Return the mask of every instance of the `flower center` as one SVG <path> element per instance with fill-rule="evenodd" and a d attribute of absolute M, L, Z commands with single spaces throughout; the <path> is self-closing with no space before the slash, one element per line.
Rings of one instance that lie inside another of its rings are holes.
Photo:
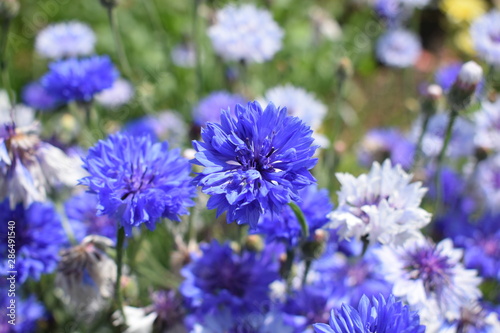
<path fill-rule="evenodd" d="M 410 255 L 408 265 L 404 268 L 410 273 L 410 278 L 416 280 L 418 279 L 423 281 L 425 289 L 430 292 L 437 290 L 445 284 L 450 283 L 449 278 L 449 270 L 451 266 L 448 261 L 448 258 L 436 253 L 434 249 L 430 248 L 419 249 L 414 253 Z"/>
<path fill-rule="evenodd" d="M 124 194 L 122 195 L 121 200 L 125 200 L 129 195 L 133 195 L 143 190 L 148 188 L 150 184 L 154 181 L 155 176 L 154 173 L 149 172 L 148 166 L 138 162 L 135 166 L 131 162 L 130 167 L 129 177 L 126 177 L 127 181 L 125 188 Z"/>

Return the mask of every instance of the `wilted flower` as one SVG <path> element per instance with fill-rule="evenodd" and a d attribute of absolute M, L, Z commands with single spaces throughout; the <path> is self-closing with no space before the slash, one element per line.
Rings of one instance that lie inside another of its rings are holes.
<path fill-rule="evenodd" d="M 416 312 L 412 312 L 409 307 L 401 302 L 396 300 L 394 296 L 390 295 L 387 299 L 384 296 L 380 295 L 371 299 L 365 296 L 361 298 L 357 309 L 345 304 L 337 311 L 332 310 L 329 325 L 321 323 L 313 325 L 316 333 L 356 333 L 360 332 L 393 333 L 425 333 L 425 326 L 421 325 L 419 316 Z"/>
<path fill-rule="evenodd" d="M 400 29 L 396 29 L 387 32 L 378 39 L 376 49 L 377 58 L 384 64 L 388 66 L 402 68 L 413 66 L 417 61 L 420 56 L 422 49 L 421 43 L 416 35 L 409 31 Z"/>
<path fill-rule="evenodd" d="M 46 58 L 57 59 L 68 57 L 75 57 L 93 54 L 96 40 L 95 34 L 89 26 L 83 23 L 75 21 L 70 21 L 51 25 L 40 31 L 35 42 L 35 48 L 38 53 Z"/>
<path fill-rule="evenodd" d="M 58 265 L 56 280 L 56 286 L 62 289 L 63 293 L 62 297 L 64 302 L 71 307 L 73 311 L 78 317 L 87 321 L 92 321 L 98 314 L 109 302 L 113 297 L 117 271 L 115 262 L 105 253 L 106 249 L 113 246 L 113 242 L 105 237 L 100 236 L 90 235 L 83 239 L 81 244 L 61 252 L 61 258 Z"/>
<path fill-rule="evenodd" d="M 410 238 L 417 238 L 421 236 L 420 228 L 422 228 L 430 222 L 431 215 L 419 206 L 426 191 L 419 182 L 411 183 L 412 175 L 406 173 L 400 165 L 392 166 L 391 161 L 387 160 L 381 165 L 375 161 L 368 175 L 364 174 L 356 178 L 352 174 L 338 173 L 337 177 L 341 185 L 339 193 L 339 205 L 337 209 L 330 213 L 329 217 L 331 221 L 328 227 L 339 228 L 338 233 L 341 237 L 359 239 L 364 236 L 368 236 L 370 243 L 380 242 L 384 244 L 392 243 L 401 244 Z"/>
<path fill-rule="evenodd" d="M 76 158 L 69 157 L 60 149 L 40 140 L 38 136 L 38 128 L 35 123 L 28 127 L 19 128 L 14 124 L 0 124 L 0 199 L 9 198 L 12 209 L 18 202 L 23 202 L 26 207 L 35 201 L 45 201 L 50 190 L 61 185 L 72 186 L 77 185 L 77 180 L 85 174 Z"/>
<path fill-rule="evenodd" d="M 44 88 L 52 95 L 56 98 L 62 101 L 67 102 L 75 101 L 80 102 L 89 102 L 98 93 L 112 86 L 119 74 L 108 56 L 94 56 L 87 58 L 79 59 L 73 58 L 52 63 L 49 66 L 49 72 L 41 78 L 41 82 Z"/>
<path fill-rule="evenodd" d="M 130 82 L 124 79 L 120 78 L 115 81 L 111 87 L 104 90 L 98 93 L 95 97 L 97 103 L 103 106 L 111 109 L 115 109 L 120 107 L 128 103 L 132 98 L 134 94 L 134 88 Z"/>
<path fill-rule="evenodd" d="M 312 157 L 317 147 L 312 146 L 311 130 L 299 118 L 288 116 L 286 108 L 277 108 L 271 103 L 263 110 L 258 103 L 252 102 L 245 107 L 236 105 L 236 119 L 233 118 L 228 110 L 222 111 L 221 124 L 209 123 L 202 131 L 203 142 L 194 141 L 193 144 L 197 152 L 192 163 L 204 166 L 204 170 L 195 179 L 196 184 L 202 187 L 204 193 L 211 195 L 207 205 L 209 209 L 217 208 L 217 216 L 226 211 L 228 223 L 235 221 L 239 224 L 249 223 L 254 228 L 265 211 L 280 214 L 285 205 L 292 201 L 301 202 L 297 191 L 305 186 L 313 184 L 315 180 L 309 171 L 318 161 Z"/>
<path fill-rule="evenodd" d="M 481 293 L 478 287 L 481 281 L 475 270 L 469 270 L 464 268 L 460 261 L 464 251 L 453 248 L 453 243 L 450 239 L 446 239 L 435 245 L 430 240 L 420 239 L 406 243 L 404 247 L 397 248 L 389 246 L 385 246 L 374 250 L 381 263 L 381 272 L 389 282 L 393 283 L 393 293 L 397 296 L 402 297 L 415 309 L 425 309 L 439 313 L 444 317 L 451 320 L 459 318 L 461 307 L 479 298 Z"/>
<path fill-rule="evenodd" d="M 483 58 L 488 63 L 492 65 L 500 65 L 500 40 L 499 36 L 500 24 L 500 11 L 496 10 L 493 10 L 488 13 L 484 14 L 473 22 L 470 28 L 470 33 L 472 37 L 475 49 L 479 57 Z"/>
<path fill-rule="evenodd" d="M 89 187 L 89 192 L 97 194 L 99 199 L 98 215 L 109 215 L 116 218 L 118 222 L 124 228 L 126 236 L 131 236 L 132 228 L 144 224 L 152 231 L 159 219 L 163 217 L 176 221 L 180 221 L 180 215 L 188 214 L 187 207 L 194 205 L 192 199 L 195 195 L 196 189 L 191 183 L 190 173 L 191 169 L 189 162 L 181 156 L 179 149 L 169 150 L 168 142 L 152 143 L 151 138 L 147 136 L 136 137 L 118 133 L 109 136 L 108 140 L 101 140 L 93 147 L 89 149 L 88 156 L 83 159 L 85 168 L 91 175 L 82 179 L 80 183 Z"/>
<path fill-rule="evenodd" d="M 200 126 L 206 126 L 206 123 L 211 122 L 216 123 L 220 123 L 221 119 L 221 110 L 229 110 L 234 117 L 236 103 L 237 104 L 245 104 L 245 98 L 237 94 L 232 94 L 225 91 L 217 91 L 200 100 L 196 107 L 193 110 L 193 119 L 196 124 Z"/>
<path fill-rule="evenodd" d="M 271 59 L 281 48 L 284 33 L 274 20 L 269 12 L 265 10 L 256 8 L 253 4 L 245 4 L 237 6 L 231 4 L 217 11 L 216 24 L 209 28 L 208 33 L 216 53 L 220 55 L 223 59 L 229 60 L 261 63 Z"/>
<path fill-rule="evenodd" d="M 8 271 L 17 271 L 16 281 L 22 284 L 29 278 L 39 280 L 42 274 L 51 274 L 56 267 L 60 248 L 66 244 L 67 239 L 62 226 L 60 218 L 52 205 L 43 203 L 33 203 L 25 209 L 20 203 L 11 209 L 8 199 L 0 203 L 0 233 L 2 240 L 0 243 L 0 251 L 2 260 L 0 263 L 3 275 Z M 15 229 L 15 245 L 16 255 L 14 268 L 8 266 L 8 258 L 9 248 L 7 238 L 9 231 L 12 231 L 12 225 Z M 14 225 L 8 222 L 14 220 Z"/>

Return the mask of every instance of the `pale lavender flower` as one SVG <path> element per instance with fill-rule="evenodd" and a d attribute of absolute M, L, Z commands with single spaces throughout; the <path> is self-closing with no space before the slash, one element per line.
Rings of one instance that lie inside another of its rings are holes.
<path fill-rule="evenodd" d="M 477 168 L 476 179 L 476 183 L 480 189 L 483 195 L 483 199 L 486 204 L 487 208 L 496 213 L 500 211 L 500 154 L 496 154 L 483 161 L 479 164 Z"/>
<path fill-rule="evenodd" d="M 209 28 L 208 33 L 216 53 L 226 60 L 261 63 L 271 59 L 282 47 L 283 31 L 273 19 L 271 13 L 263 9 L 259 9 L 252 4 L 245 4 L 237 6 L 232 3 L 217 12 L 216 19 L 216 24 Z"/>
<path fill-rule="evenodd" d="M 398 29 L 389 31 L 382 35 L 377 42 L 376 49 L 377 58 L 384 64 L 391 67 L 405 68 L 413 66 L 417 61 L 422 51 L 422 46 L 418 36 L 409 31 L 401 29 Z"/>
<path fill-rule="evenodd" d="M 496 10 L 492 10 L 475 20 L 470 27 L 470 32 L 477 54 L 488 63 L 492 65 L 500 65 L 500 11 Z"/>
<path fill-rule="evenodd" d="M 68 57 L 73 57 L 92 54 L 94 51 L 94 47 L 96 40 L 95 34 L 89 26 L 83 23 L 75 21 L 70 21 L 51 25 L 40 31 L 35 42 L 35 48 L 38 53 L 46 58 L 57 59 Z"/>
<path fill-rule="evenodd" d="M 133 98 L 134 92 L 134 87 L 129 81 L 122 78 L 120 78 L 115 81 L 111 87 L 100 92 L 95 96 L 97 103 L 103 106 L 111 109 L 115 109 L 120 107 L 126 104 Z"/>
<path fill-rule="evenodd" d="M 476 128 L 475 131 L 474 142 L 476 146 L 486 149 L 491 149 L 497 152 L 500 152 L 500 100 L 493 102 L 486 101 L 482 101 L 481 110 L 480 110 L 474 114 Z"/>

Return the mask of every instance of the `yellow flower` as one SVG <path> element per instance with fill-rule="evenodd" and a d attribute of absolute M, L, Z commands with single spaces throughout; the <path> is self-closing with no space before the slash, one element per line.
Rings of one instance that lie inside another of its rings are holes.
<path fill-rule="evenodd" d="M 454 37 L 454 42 L 459 49 L 461 51 L 465 53 L 470 56 L 472 56 L 476 54 L 474 47 L 472 39 L 470 35 L 468 27 L 457 32 Z"/>
<path fill-rule="evenodd" d="M 470 22 L 487 11 L 487 3 L 483 0 L 441 0 L 441 8 L 452 21 L 456 23 Z"/>

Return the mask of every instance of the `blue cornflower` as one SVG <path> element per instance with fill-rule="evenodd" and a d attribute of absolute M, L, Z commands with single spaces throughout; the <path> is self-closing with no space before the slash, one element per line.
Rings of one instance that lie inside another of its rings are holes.
<path fill-rule="evenodd" d="M 22 97 L 23 103 L 35 109 L 43 111 L 50 111 L 58 107 L 60 103 L 57 99 L 53 96 L 42 86 L 40 82 L 32 82 L 23 88 Z"/>
<path fill-rule="evenodd" d="M 62 227 L 60 218 L 51 204 L 33 203 L 25 210 L 22 204 L 18 204 L 13 210 L 10 209 L 9 200 L 5 200 L 0 205 L 0 235 L 2 239 L 0 243 L 0 251 L 2 259 L 0 266 L 3 272 L 13 270 L 8 268 L 8 245 L 7 236 L 12 229 L 9 229 L 9 221 L 15 221 L 15 240 L 16 258 L 15 269 L 17 272 L 17 281 L 22 284 L 29 278 L 39 280 L 42 274 L 47 274 L 52 272 L 56 268 L 58 259 L 58 253 L 62 246 L 66 245 L 67 239 Z"/>
<path fill-rule="evenodd" d="M 97 216 L 98 196 L 90 193 L 85 192 L 73 196 L 67 200 L 64 206 L 66 214 L 71 225 L 74 234 L 77 241 L 80 242 L 88 235 L 101 235 L 114 240 L 116 236 L 116 230 L 117 226 L 115 220 L 105 215 L 101 216 Z"/>
<path fill-rule="evenodd" d="M 0 301 L 2 309 L 1 314 L 3 318 L 0 321 L 0 333 L 14 333 L 37 332 L 37 325 L 40 320 L 45 319 L 46 312 L 44 306 L 33 296 L 24 299 L 20 297 L 16 297 L 14 306 L 15 320 L 8 316 L 11 310 L 7 307 L 11 306 L 10 300 L 14 298 L 8 298 L 8 289 L 4 285 L 0 290 L 2 293 L 2 300 Z M 10 322 L 12 321 L 15 325 Z"/>
<path fill-rule="evenodd" d="M 425 332 L 425 326 L 420 325 L 420 319 L 417 313 L 410 311 L 409 307 L 398 301 L 391 294 L 386 300 L 381 294 L 377 297 L 373 297 L 370 301 L 365 295 L 361 298 L 357 310 L 349 305 L 343 304 L 341 308 L 336 312 L 332 309 L 329 325 L 320 323 L 313 325 L 316 333 L 401 333 L 421 333 Z"/>
<path fill-rule="evenodd" d="M 239 254 L 234 252 L 228 243 L 220 245 L 216 240 L 201 247 L 203 252 L 200 256 L 193 258 L 192 262 L 180 271 L 186 280 L 180 285 L 180 291 L 187 301 L 190 309 L 204 311 L 212 308 L 216 305 L 225 304 L 239 311 L 245 311 L 260 308 L 269 298 L 270 284 L 279 278 L 279 263 L 266 252 L 259 254 L 249 251 L 244 251 Z"/>
<path fill-rule="evenodd" d="M 94 95 L 108 88 L 112 87 L 118 76 L 118 72 L 108 56 L 92 56 L 92 57 L 80 59 L 73 58 L 52 63 L 49 66 L 49 72 L 41 78 L 41 82 L 44 88 L 52 95 L 56 98 L 62 101 L 67 102 L 75 101 L 80 102 L 87 102 L 91 101 Z"/>
<path fill-rule="evenodd" d="M 377 58 L 384 64 L 391 67 L 406 68 L 414 65 L 417 61 L 422 51 L 421 43 L 418 37 L 413 33 L 409 31 L 401 29 L 396 29 L 387 32 L 378 39 L 376 49 Z"/>
<path fill-rule="evenodd" d="M 208 122 L 220 123 L 221 111 L 224 110 L 229 110 L 233 116 L 236 104 L 244 104 L 246 101 L 242 96 L 224 91 L 216 91 L 199 101 L 198 105 L 193 110 L 193 118 L 195 123 L 200 126 L 204 126 Z"/>
<path fill-rule="evenodd" d="M 262 217 L 256 228 L 249 230 L 253 233 L 264 234 L 267 236 L 267 241 L 271 242 L 277 240 L 286 242 L 291 247 L 296 246 L 303 236 L 301 227 L 293 211 L 289 206 L 285 206 L 280 214 L 274 214 L 270 212 L 266 212 Z M 316 185 L 311 185 L 299 191 L 299 195 L 302 201 L 298 205 L 301 209 L 306 219 L 311 237 L 313 237 L 316 230 L 325 225 L 329 220 L 327 216 L 333 208 L 333 206 L 330 201 L 328 190 L 324 189 L 318 190 Z"/>
<path fill-rule="evenodd" d="M 298 190 L 316 181 L 309 171 L 316 164 L 317 159 L 312 158 L 317 148 L 311 145 L 313 141 L 312 132 L 299 118 L 288 116 L 286 108 L 278 108 L 271 103 L 263 110 L 257 102 L 251 102 L 245 107 L 236 105 L 236 120 L 232 117 L 229 111 L 224 110 L 221 115 L 221 124 L 209 123 L 202 133 L 203 142 L 194 141 L 193 144 L 197 152 L 193 163 L 206 167 L 195 179 L 195 183 L 202 187 L 203 192 L 211 195 L 207 205 L 209 209 L 217 208 L 217 216 L 226 211 L 228 223 L 235 221 L 239 224 L 249 223 L 254 228 L 265 211 L 280 214 L 285 205 L 292 201 L 300 201 Z"/>
<path fill-rule="evenodd" d="M 186 207 L 194 205 L 192 199 L 195 195 L 195 191 L 190 174 L 191 168 L 189 162 L 181 156 L 179 149 L 168 150 L 169 146 L 167 142 L 153 143 L 149 136 L 135 137 L 118 133 L 112 135 L 106 140 L 101 140 L 93 147 L 89 149 L 88 156 L 83 159 L 85 169 L 89 172 L 90 176 L 81 179 L 80 183 L 89 187 L 89 192 L 97 194 L 99 199 L 98 215 L 107 215 L 114 216 L 124 229 L 127 236 L 131 235 L 132 227 L 137 227 L 144 223 L 150 230 L 154 229 L 156 222 L 163 217 L 180 222 L 179 215 L 188 214 Z"/>

